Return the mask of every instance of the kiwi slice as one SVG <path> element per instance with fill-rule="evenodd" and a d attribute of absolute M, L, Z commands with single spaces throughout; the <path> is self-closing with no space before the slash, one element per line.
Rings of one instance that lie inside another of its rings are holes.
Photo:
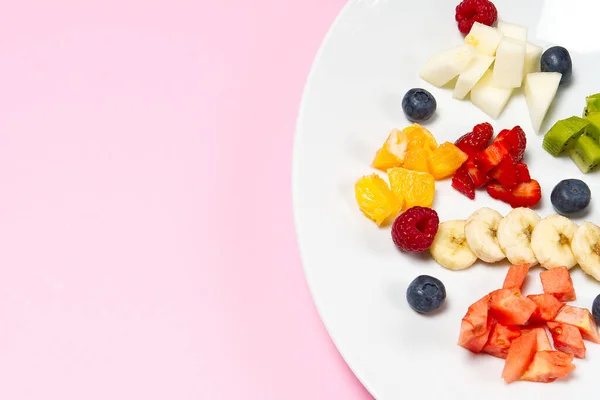
<path fill-rule="evenodd" d="M 589 122 L 588 120 L 574 116 L 569 118 L 557 121 L 548 132 L 545 136 L 542 145 L 545 150 L 553 156 L 557 156 L 564 152 L 574 139 L 577 139 L 584 131 Z"/>
<path fill-rule="evenodd" d="M 586 118 L 589 122 L 585 129 L 585 134 L 600 143 L 600 112 L 594 112 L 589 114 Z"/>
<path fill-rule="evenodd" d="M 584 118 L 590 114 L 594 112 L 596 112 L 600 111 L 600 93 L 598 93 L 586 97 L 586 106 L 584 109 L 583 116 Z"/>
<path fill-rule="evenodd" d="M 572 147 L 567 151 L 570 157 L 583 173 L 589 172 L 595 169 L 600 162 L 600 147 L 594 139 L 586 135 L 583 135 L 574 141 Z"/>

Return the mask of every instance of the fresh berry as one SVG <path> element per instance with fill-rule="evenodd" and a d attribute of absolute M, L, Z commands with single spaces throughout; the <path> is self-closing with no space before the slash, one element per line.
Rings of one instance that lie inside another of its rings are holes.
<path fill-rule="evenodd" d="M 486 186 L 486 190 L 491 197 L 498 200 L 502 201 L 506 203 L 510 203 L 513 199 L 512 193 L 500 183 L 496 181 L 493 181 Z"/>
<path fill-rule="evenodd" d="M 443 303 L 446 297 L 446 292 L 445 287 L 439 279 L 426 275 L 421 275 L 414 279 L 410 284 L 407 289 L 406 295 L 407 301 L 412 309 L 419 313 L 429 313 L 439 308 Z"/>
<path fill-rule="evenodd" d="M 469 144 L 465 143 L 458 143 L 460 144 L 455 144 L 460 150 L 467 154 L 469 160 L 471 160 L 475 158 L 481 151 L 481 150 Z"/>
<path fill-rule="evenodd" d="M 507 141 L 503 140 L 496 140 L 476 157 L 475 160 L 477 166 L 482 172 L 487 173 L 501 162 L 504 157 L 508 154 L 511 148 Z"/>
<path fill-rule="evenodd" d="M 580 180 L 576 179 L 566 179 L 557 184 L 552 191 L 551 196 L 552 205 L 559 214 L 567 216 L 584 210 L 589 205 L 591 198 L 591 191 L 587 184 Z"/>
<path fill-rule="evenodd" d="M 432 244 L 438 229 L 439 223 L 439 218 L 437 212 L 433 209 L 417 206 L 410 208 L 395 219 L 392 228 L 392 238 L 396 246 L 403 251 L 412 252 L 422 252 L 427 250 Z"/>
<path fill-rule="evenodd" d="M 532 207 L 538 204 L 541 199 L 541 188 L 538 182 L 532 179 L 528 182 L 520 183 L 513 188 L 512 193 L 512 200 L 508 202 L 513 208 L 524 207 Z"/>
<path fill-rule="evenodd" d="M 499 133 L 496 140 L 505 140 L 509 143 L 511 148 L 510 153 L 518 163 L 523 159 L 527 141 L 526 140 L 526 136 L 524 132 L 520 126 L 516 126 L 510 130 L 504 130 Z"/>
<path fill-rule="evenodd" d="M 488 175 L 480 170 L 476 165 L 474 160 L 468 160 L 465 165 L 472 180 L 476 189 L 482 187 L 488 183 L 492 179 Z"/>
<path fill-rule="evenodd" d="M 477 124 L 473 129 L 473 131 L 462 136 L 454 144 L 470 156 L 470 152 L 473 149 L 480 151 L 484 150 L 488 145 L 494 133 L 492 125 L 488 123 Z M 465 149 L 462 149 L 464 145 Z"/>
<path fill-rule="evenodd" d="M 518 172 L 514 161 L 511 155 L 506 155 L 502 160 L 490 173 L 491 177 L 495 179 L 508 189 L 512 189 L 518 182 Z"/>
<path fill-rule="evenodd" d="M 405 115 L 411 122 L 420 122 L 428 120 L 433 115 L 436 110 L 437 106 L 436 100 L 430 92 L 420 88 L 412 88 L 404 96 L 402 102 L 402 107 Z"/>
<path fill-rule="evenodd" d="M 592 307 L 592 313 L 595 320 L 598 325 L 600 325 L 600 295 L 599 295 L 594 299 Z"/>
<path fill-rule="evenodd" d="M 540 68 L 542 72 L 558 72 L 562 74 L 560 84 L 563 84 L 569 81 L 572 75 L 572 61 L 568 50 L 560 46 L 555 46 L 547 49 L 542 55 L 540 61 Z"/>
<path fill-rule="evenodd" d="M 474 22 L 478 22 L 490 26 L 494 24 L 497 18 L 497 10 L 493 3 L 487 0 L 463 0 L 456 8 L 455 18 L 458 23 L 458 30 L 465 35 L 469 33 Z"/>
<path fill-rule="evenodd" d="M 526 164 L 521 162 L 516 164 L 517 174 L 517 183 L 521 183 L 530 181 L 531 177 L 528 168 Z"/>
<path fill-rule="evenodd" d="M 473 181 L 469 174 L 467 170 L 466 165 L 463 164 L 455 173 L 452 179 L 452 186 L 458 191 L 463 194 L 471 200 L 475 199 L 475 189 Z"/>

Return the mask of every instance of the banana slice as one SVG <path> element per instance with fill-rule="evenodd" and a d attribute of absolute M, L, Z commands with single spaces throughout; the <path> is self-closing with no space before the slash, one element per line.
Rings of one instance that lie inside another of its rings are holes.
<path fill-rule="evenodd" d="M 583 271 L 597 280 L 600 281 L 600 227 L 590 222 L 584 222 L 577 230 L 571 243 L 571 248 L 578 263 Z"/>
<path fill-rule="evenodd" d="M 498 227 L 500 222 L 503 218 L 501 214 L 497 211 L 486 207 L 483 207 L 472 214 L 467 220 L 465 226 L 465 234 L 469 248 L 478 258 L 486 262 L 493 263 L 502 260 L 506 257 L 498 242 L 497 235 Z"/>
<path fill-rule="evenodd" d="M 533 231 L 531 239 L 531 243 L 533 251 L 538 261 L 544 268 L 549 269 L 560 266 L 571 268 L 577 264 L 577 262 L 571 249 L 571 243 L 574 235 L 578 228 L 576 224 L 566 217 L 555 214 L 542 219 L 537 225 Z"/>
<path fill-rule="evenodd" d="M 437 233 L 431 246 L 430 251 L 433 257 L 441 266 L 454 271 L 466 269 L 473 265 L 478 258 L 470 249 L 465 236 L 465 229 L 466 221 L 462 220 L 452 220 L 443 222 L 439 225 Z"/>
<path fill-rule="evenodd" d="M 497 231 L 497 236 L 499 245 L 511 264 L 515 265 L 528 263 L 531 267 L 538 263 L 537 259 L 531 247 L 531 236 L 534 229 L 541 219 L 537 213 L 527 208 L 516 208 L 511 211 L 500 221 Z"/>

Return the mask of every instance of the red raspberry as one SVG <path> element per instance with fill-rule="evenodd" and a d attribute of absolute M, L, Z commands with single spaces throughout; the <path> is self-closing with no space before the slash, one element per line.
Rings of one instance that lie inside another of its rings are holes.
<path fill-rule="evenodd" d="M 485 149 L 493 136 L 494 131 L 492 125 L 488 123 L 477 124 L 473 129 L 473 131 L 462 136 L 454 144 L 470 156 L 475 155 L 470 153 L 481 151 Z"/>
<path fill-rule="evenodd" d="M 396 218 L 392 227 L 392 238 L 396 246 L 403 251 L 412 252 L 422 252 L 428 250 L 432 243 L 438 230 L 439 222 L 439 217 L 435 210 L 424 207 L 416 206 L 411 208 Z"/>
<path fill-rule="evenodd" d="M 463 0 L 456 8 L 456 13 L 455 18 L 458 23 L 459 31 L 465 35 L 469 33 L 474 22 L 478 22 L 489 26 L 493 25 L 497 18 L 497 10 L 493 3 L 487 0 Z"/>

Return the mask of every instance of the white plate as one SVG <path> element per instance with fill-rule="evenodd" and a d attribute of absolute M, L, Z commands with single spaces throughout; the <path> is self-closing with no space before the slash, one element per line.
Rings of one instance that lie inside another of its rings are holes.
<path fill-rule="evenodd" d="M 518 382 L 507 386 L 500 378 L 504 361 L 488 356 L 474 356 L 457 345 L 460 321 L 469 305 L 487 293 L 501 286 L 508 265 L 487 266 L 480 262 L 470 269 L 460 272 L 447 271 L 431 260 L 428 254 L 417 256 L 399 253 L 391 242 L 389 229 L 380 229 L 360 213 L 355 201 L 353 185 L 360 176 L 374 172 L 369 166 L 376 151 L 392 128 L 409 125 L 401 110 L 401 97 L 411 87 L 423 87 L 433 92 L 438 104 L 437 116 L 426 125 L 440 142 L 453 141 L 480 122 L 491 121 L 497 131 L 520 124 L 528 134 L 527 161 L 532 174 L 542 185 L 543 199 L 537 210 L 543 217 L 553 212 L 548 196 L 559 179 L 571 177 L 585 179 L 594 194 L 600 194 L 600 185 L 597 173 L 584 176 L 568 158 L 554 159 L 541 148 L 542 137 L 533 133 L 523 95 L 514 96 L 499 120 L 493 121 L 467 101 L 452 100 L 451 91 L 437 89 L 419 79 L 417 71 L 430 54 L 460 43 L 462 38 L 454 21 L 455 1 L 362 0 L 350 2 L 341 13 L 328 34 L 317 56 L 305 90 L 298 122 L 294 154 L 294 210 L 299 244 L 308 281 L 321 316 L 333 340 L 347 362 L 369 391 L 379 399 L 400 399 L 410 395 L 421 398 L 504 399 L 538 395 L 550 399 L 593 395 L 597 390 L 597 374 L 600 370 L 600 346 L 588 343 L 587 360 L 575 360 L 577 368 L 570 379 L 549 384 Z M 529 40 L 540 45 L 560 44 L 570 49 L 574 65 L 573 83 L 561 90 L 542 128 L 546 129 L 558 119 L 581 114 L 585 95 L 600 91 L 598 42 L 593 22 L 599 6 L 578 0 L 528 1 L 496 0 L 500 19 L 529 26 Z M 441 313 L 430 317 L 418 315 L 410 309 L 405 299 L 406 286 L 419 274 L 430 274 L 442 280 L 447 288 L 447 305 Z M 476 201 L 471 201 L 451 188 L 449 181 L 438 182 L 434 206 L 442 220 L 465 219 L 480 206 L 490 206 L 505 214 L 511 209 L 506 204 L 493 200 L 484 192 L 478 192 Z M 600 291 L 600 285 L 576 269 L 573 276 L 578 298 L 574 305 L 590 307 L 593 299 Z M 529 293 L 542 291 L 537 278 L 539 267 L 530 272 Z M 600 208 L 594 199 L 586 218 L 600 223 Z"/>

